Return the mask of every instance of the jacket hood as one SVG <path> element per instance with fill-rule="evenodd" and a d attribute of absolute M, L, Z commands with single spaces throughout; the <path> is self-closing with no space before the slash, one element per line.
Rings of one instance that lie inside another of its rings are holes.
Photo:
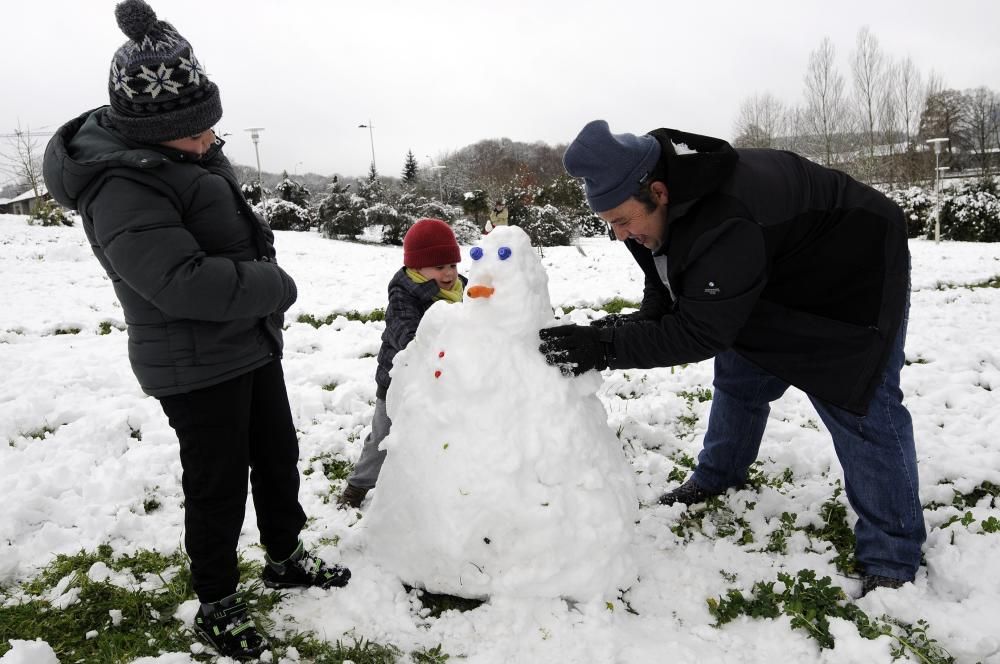
<path fill-rule="evenodd" d="M 724 140 L 662 127 L 648 133 L 660 142 L 661 150 L 660 160 L 651 178 L 664 181 L 667 186 L 670 206 L 695 200 L 718 189 L 731 174 L 739 158 L 737 152 Z"/>
<path fill-rule="evenodd" d="M 43 164 L 43 176 L 48 190 L 55 200 L 64 206 L 76 210 L 82 194 L 112 168 L 152 169 L 170 160 L 190 161 L 190 156 L 170 148 L 136 143 L 127 139 L 112 127 L 107 117 L 108 105 L 84 113 L 62 126 L 50 140 L 45 150 Z M 223 141 L 219 140 L 201 160 L 207 162 L 220 152 Z"/>

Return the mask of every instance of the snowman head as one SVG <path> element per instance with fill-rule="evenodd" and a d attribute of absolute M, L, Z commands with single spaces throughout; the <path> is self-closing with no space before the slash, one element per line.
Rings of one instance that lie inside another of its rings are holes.
<path fill-rule="evenodd" d="M 510 334 L 535 335 L 553 316 L 547 285 L 547 275 L 526 233 L 516 226 L 498 226 L 470 250 L 471 265 L 466 300 L 477 316 L 488 317 L 492 325 Z"/>

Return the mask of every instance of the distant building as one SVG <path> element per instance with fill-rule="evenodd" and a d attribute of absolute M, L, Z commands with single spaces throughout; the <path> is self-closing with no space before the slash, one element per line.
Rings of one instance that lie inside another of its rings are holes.
<path fill-rule="evenodd" d="M 35 211 L 42 202 L 51 198 L 48 193 L 45 187 L 41 186 L 39 189 L 39 195 L 36 196 L 34 190 L 30 189 L 23 193 L 11 199 L 7 200 L 0 199 L 0 213 L 25 215 L 29 215 Z"/>

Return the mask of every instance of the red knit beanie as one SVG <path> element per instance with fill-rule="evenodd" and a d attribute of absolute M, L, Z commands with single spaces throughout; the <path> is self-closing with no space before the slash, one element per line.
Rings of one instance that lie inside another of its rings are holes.
<path fill-rule="evenodd" d="M 419 219 L 407 232 L 403 240 L 403 262 L 406 267 L 415 269 L 460 263 L 461 253 L 455 236 L 450 226 L 441 219 Z"/>

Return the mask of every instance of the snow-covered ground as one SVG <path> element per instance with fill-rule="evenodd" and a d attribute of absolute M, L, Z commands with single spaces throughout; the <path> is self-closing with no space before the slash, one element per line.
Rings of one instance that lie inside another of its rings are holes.
<path fill-rule="evenodd" d="M 373 410 L 375 358 L 383 325 L 338 319 L 317 329 L 295 318 L 384 307 L 385 285 L 401 261 L 401 249 L 326 240 L 318 235 L 278 232 L 279 260 L 299 283 L 299 299 L 289 312 L 284 367 L 302 449 L 301 468 L 317 470 L 304 476 L 300 497 L 311 520 L 304 538 L 329 560 L 345 562 L 355 574 L 346 590 L 293 593 L 275 612 L 276 629 L 312 630 L 331 641 L 354 634 L 408 651 L 441 643 L 445 652 L 469 662 L 768 662 L 773 661 L 886 662 L 891 660 L 888 639 L 864 640 L 849 623 L 835 622 L 836 648 L 824 651 L 786 617 L 770 620 L 740 619 L 716 629 L 705 600 L 808 567 L 854 594 L 859 582 L 838 574 L 832 560 L 836 552 L 794 530 L 783 554 L 763 551 L 783 512 L 795 513 L 797 526 L 820 522 L 819 507 L 833 496 L 840 473 L 831 442 L 805 396 L 793 389 L 774 405 L 761 452 L 762 472 L 772 478 L 791 470 L 792 482 L 729 493 L 724 501 L 746 525 L 725 536 L 710 517 L 685 538 L 670 531 L 684 516 L 684 507 L 651 506 L 684 455 L 697 456 L 710 403 L 683 396 L 711 386 L 712 362 L 647 371 L 606 372 L 599 395 L 608 413 L 608 425 L 623 440 L 641 502 L 636 549 L 640 580 L 622 596 L 591 603 L 568 603 L 560 599 L 495 599 L 471 611 L 430 617 L 393 576 L 371 563 L 359 534 L 357 513 L 334 509 L 336 488 L 322 473 L 322 462 L 335 456 L 356 460 Z M 182 541 L 180 470 L 175 439 L 156 401 L 141 394 L 128 366 L 122 312 L 79 228 L 39 228 L 9 214 L 0 219 L 0 586 L 29 579 L 56 556 L 108 544 L 121 553 L 144 549 L 174 552 Z M 929 622 L 929 633 L 960 662 L 1000 663 L 1000 533 L 984 532 L 981 522 L 1000 513 L 988 497 L 962 510 L 951 506 L 955 492 L 966 494 L 984 482 L 1000 485 L 1000 350 L 1000 288 L 949 288 L 1000 276 L 998 245 L 912 241 L 913 291 L 903 386 L 916 428 L 922 495 L 930 535 L 916 583 L 894 592 L 879 591 L 857 602 L 870 615 Z M 544 250 L 552 304 L 577 307 L 569 316 L 582 321 L 593 316 L 587 308 L 617 297 L 641 299 L 639 272 L 622 245 L 599 238 L 582 241 L 585 255 L 572 246 Z M 240 546 L 249 558 L 261 559 L 251 506 Z M 188 662 L 188 654 L 168 654 L 157 661 Z M 968 511 L 975 517 L 971 523 L 948 521 Z M 160 508 L 147 514 L 143 505 L 154 498 Z"/>

